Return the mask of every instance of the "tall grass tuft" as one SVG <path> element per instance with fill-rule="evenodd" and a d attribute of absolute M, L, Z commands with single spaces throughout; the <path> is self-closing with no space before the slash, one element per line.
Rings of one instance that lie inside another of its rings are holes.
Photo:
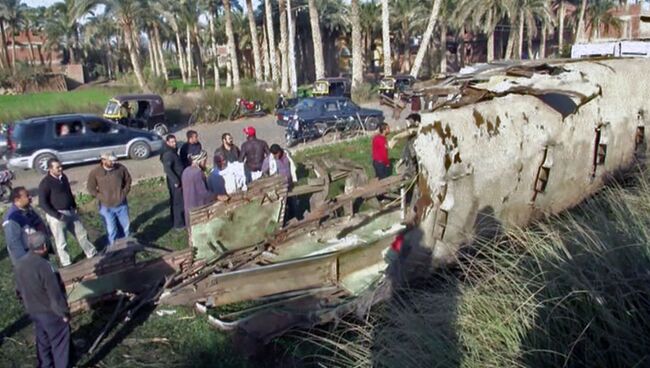
<path fill-rule="evenodd" d="M 547 219 L 528 228 L 508 229 L 494 239 L 480 239 L 470 252 L 461 252 L 453 270 L 445 270 L 422 285 L 399 290 L 390 301 L 375 309 L 365 321 L 355 321 L 331 330 L 310 332 L 309 340 L 315 347 L 318 360 L 327 362 L 326 366 L 365 367 L 373 366 L 404 367 L 633 367 L 650 366 L 650 195 L 650 173 L 644 172 L 631 187 L 610 186 L 572 211 Z"/>

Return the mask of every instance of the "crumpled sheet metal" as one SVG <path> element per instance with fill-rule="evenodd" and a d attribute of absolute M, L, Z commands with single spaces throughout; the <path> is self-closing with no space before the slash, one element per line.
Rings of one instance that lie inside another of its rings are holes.
<path fill-rule="evenodd" d="M 574 206 L 601 188 L 606 178 L 614 172 L 630 166 L 638 156 L 645 154 L 646 145 L 637 143 L 639 135 L 644 143 L 649 123 L 650 101 L 643 92 L 650 81 L 650 62 L 636 59 L 612 59 L 608 60 L 572 62 L 561 66 L 567 71 L 559 74 L 516 78 L 508 77 L 509 85 L 501 95 L 455 108 L 445 108 L 422 115 L 422 123 L 414 143 L 421 169 L 422 179 L 419 187 L 424 205 L 418 208 L 420 222 L 416 228 L 423 233 L 423 243 L 433 251 L 434 266 L 452 262 L 459 247 L 469 242 L 486 227 L 501 228 L 513 225 L 524 225 L 540 215 L 557 213 Z M 523 87 L 538 90 L 560 90 L 563 94 L 589 97 L 578 108 L 559 111 L 558 106 L 537 96 L 507 91 Z"/>

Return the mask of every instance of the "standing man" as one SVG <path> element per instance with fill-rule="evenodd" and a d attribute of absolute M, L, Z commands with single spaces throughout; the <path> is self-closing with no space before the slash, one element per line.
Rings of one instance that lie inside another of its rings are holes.
<path fill-rule="evenodd" d="M 235 145 L 232 137 L 230 133 L 224 133 L 222 136 L 222 146 L 216 149 L 214 153 L 214 159 L 216 165 L 216 158 L 218 154 L 225 158 L 228 163 L 232 163 L 239 160 L 240 152 L 239 148 Z"/>
<path fill-rule="evenodd" d="M 131 187 L 131 177 L 126 167 L 116 162 L 117 159 L 113 152 L 105 152 L 101 154 L 101 161 L 100 165 L 91 171 L 88 178 L 87 187 L 89 193 L 99 201 L 99 212 L 105 223 L 107 230 L 109 245 L 113 245 L 118 236 L 118 221 L 122 230 L 124 238 L 129 236 L 129 219 L 127 197 Z"/>
<path fill-rule="evenodd" d="M 29 253 L 18 260 L 15 266 L 15 277 L 18 290 L 27 313 L 34 324 L 37 351 L 38 367 L 68 368 L 70 364 L 70 339 L 69 310 L 64 289 L 58 275 L 46 258 L 48 253 L 45 235 L 39 231 L 28 235 Z"/>
<path fill-rule="evenodd" d="M 97 252 L 93 244 L 89 241 L 87 232 L 81 222 L 77 212 L 77 205 L 67 177 L 64 173 L 60 162 L 57 158 L 53 158 L 47 161 L 48 169 L 48 173 L 41 181 L 39 187 L 39 205 L 46 214 L 46 220 L 49 226 L 54 239 L 56 251 L 62 266 L 65 267 L 71 264 L 70 256 L 66 250 L 67 245 L 66 236 L 66 229 L 74 234 L 77 241 L 84 252 L 87 258 L 93 257 Z"/>
<path fill-rule="evenodd" d="M 286 178 L 288 190 L 291 191 L 295 182 L 297 182 L 296 167 L 294 162 L 287 151 L 283 150 L 278 144 L 273 144 L 270 148 L 271 155 L 267 156 L 262 165 L 262 172 L 272 176 L 276 174 Z M 298 213 L 298 208 L 297 197 L 293 196 L 289 196 L 286 203 L 285 220 L 286 221 L 293 217 L 299 217 Z"/>
<path fill-rule="evenodd" d="M 188 227 L 190 226 L 189 216 L 192 209 L 198 207 L 211 203 L 215 200 L 226 200 L 229 198 L 223 195 L 216 195 L 208 190 L 206 179 L 204 172 L 206 165 L 208 156 L 206 151 L 202 150 L 199 154 L 191 156 L 192 164 L 183 171 L 182 178 L 183 197 L 185 216 L 185 222 Z"/>
<path fill-rule="evenodd" d="M 250 126 L 242 130 L 247 137 L 246 142 L 242 143 L 239 161 L 244 162 L 247 180 L 249 182 L 259 179 L 262 175 L 262 165 L 265 159 L 269 154 L 269 148 L 267 142 L 256 138 L 256 131 L 254 127 Z"/>
<path fill-rule="evenodd" d="M 24 186 L 14 187 L 11 193 L 11 199 L 13 203 L 6 213 L 3 219 L 3 227 L 7 249 L 12 265 L 16 265 L 17 261 L 27 254 L 29 250 L 27 239 L 28 233 L 38 231 L 46 234 L 47 230 L 44 222 L 31 206 L 32 198 Z"/>
<path fill-rule="evenodd" d="M 379 133 L 374 136 L 372 140 L 372 153 L 373 167 L 377 178 L 382 179 L 391 175 L 391 166 L 388 154 L 387 136 L 390 132 L 389 124 L 381 123 L 379 127 Z"/>
<path fill-rule="evenodd" d="M 202 150 L 202 146 L 199 140 L 198 134 L 195 130 L 190 130 L 186 132 L 187 141 L 181 147 L 179 153 L 180 158 L 183 163 L 183 167 L 185 168 L 191 165 L 192 163 L 188 156 L 199 154 Z"/>
<path fill-rule="evenodd" d="M 228 162 L 225 157 L 218 153 L 214 158 L 215 165 L 207 180 L 208 188 L 212 193 L 224 195 L 247 190 L 245 173 L 242 163 L 238 161 L 232 162 Z"/>
<path fill-rule="evenodd" d="M 176 137 L 170 134 L 166 136 L 165 143 L 166 143 L 160 156 L 161 161 L 165 172 L 170 199 L 170 210 L 173 228 L 178 230 L 184 228 L 185 224 L 183 214 L 183 197 L 181 181 L 183 170 L 183 164 L 177 153 L 177 144 Z"/>

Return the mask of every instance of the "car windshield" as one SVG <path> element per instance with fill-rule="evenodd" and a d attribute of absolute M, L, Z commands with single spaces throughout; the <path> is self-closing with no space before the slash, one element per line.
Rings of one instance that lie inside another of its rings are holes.
<path fill-rule="evenodd" d="M 120 105 L 115 101 L 109 101 L 107 105 L 104 113 L 108 115 L 114 115 L 118 113 L 119 111 Z"/>
<path fill-rule="evenodd" d="M 310 110 L 314 108 L 316 103 L 315 100 L 311 99 L 303 99 L 298 102 L 295 106 L 295 110 L 298 111 L 305 111 Z"/>

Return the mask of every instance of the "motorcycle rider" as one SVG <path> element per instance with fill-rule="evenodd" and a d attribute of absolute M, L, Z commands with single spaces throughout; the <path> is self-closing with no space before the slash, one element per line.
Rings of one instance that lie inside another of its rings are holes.
<path fill-rule="evenodd" d="M 254 127 L 249 126 L 243 129 L 244 134 L 247 136 L 246 141 L 242 145 L 239 160 L 244 163 L 247 181 L 247 183 L 259 179 L 262 175 L 262 165 L 265 159 L 270 153 L 270 152 L 267 142 L 256 137 L 256 131 Z"/>

